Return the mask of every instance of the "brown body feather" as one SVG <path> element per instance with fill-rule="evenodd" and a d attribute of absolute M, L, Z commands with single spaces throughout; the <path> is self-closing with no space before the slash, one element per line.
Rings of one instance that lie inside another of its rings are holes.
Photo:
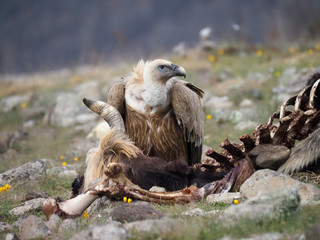
<path fill-rule="evenodd" d="M 148 156 L 157 156 L 168 161 L 179 160 L 183 160 L 187 158 L 187 145 L 180 127 L 177 122 L 171 107 L 170 106 L 153 114 L 147 115 L 141 114 L 135 111 L 127 105 L 126 123 L 125 121 L 126 132 L 139 148 L 142 149 L 144 154 Z"/>

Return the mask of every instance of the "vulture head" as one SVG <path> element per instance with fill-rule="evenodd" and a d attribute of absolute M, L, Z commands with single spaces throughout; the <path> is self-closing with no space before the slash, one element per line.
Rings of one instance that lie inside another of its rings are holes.
<path fill-rule="evenodd" d="M 180 76 L 186 77 L 186 72 L 184 68 L 176 65 L 169 61 L 161 59 L 157 59 L 146 63 L 144 67 L 143 78 L 145 82 L 151 82 L 155 83 L 156 82 L 164 84 L 171 78 L 173 77 Z"/>

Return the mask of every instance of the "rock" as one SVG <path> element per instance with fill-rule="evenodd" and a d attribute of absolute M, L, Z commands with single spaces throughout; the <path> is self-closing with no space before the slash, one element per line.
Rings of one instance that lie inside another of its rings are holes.
<path fill-rule="evenodd" d="M 183 216 L 193 217 L 194 216 L 204 216 L 205 214 L 203 210 L 199 208 L 194 208 L 196 209 L 189 210 L 182 213 Z"/>
<path fill-rule="evenodd" d="M 100 140 L 102 137 L 103 136 L 104 136 L 106 132 L 110 130 L 110 127 L 108 123 L 104 121 L 102 121 L 98 123 L 90 132 L 87 136 L 88 139 L 92 139 L 91 138 Z"/>
<path fill-rule="evenodd" d="M 35 210 L 41 210 L 44 202 L 47 199 L 43 198 L 37 198 L 25 202 L 21 205 L 17 207 L 10 210 L 9 213 L 12 215 L 21 215 L 30 211 Z"/>
<path fill-rule="evenodd" d="M 15 95 L 11 95 L 13 96 L 6 97 L 1 99 L 0 104 L 0 111 L 7 113 L 11 111 L 19 106 L 24 102 L 28 102 L 30 97 L 31 96 Z"/>
<path fill-rule="evenodd" d="M 100 94 L 98 82 L 94 80 L 86 82 L 80 84 L 75 87 L 75 91 L 77 95 L 81 98 L 97 99 L 99 99 L 101 98 L 101 94 Z"/>
<path fill-rule="evenodd" d="M 61 178 L 75 178 L 78 174 L 75 170 L 71 170 L 65 169 L 67 170 L 63 170 L 58 173 L 58 177 Z"/>
<path fill-rule="evenodd" d="M 270 76 L 263 74 L 259 72 L 249 72 L 247 77 L 247 81 L 253 81 L 257 82 L 262 83 L 266 82 L 269 77 L 270 79 Z"/>
<path fill-rule="evenodd" d="M 216 96 L 212 95 L 214 96 L 210 96 L 210 98 L 206 101 L 204 105 L 205 107 L 208 111 L 217 109 L 221 109 L 225 110 L 226 109 L 230 109 L 234 107 L 234 105 L 229 99 L 227 96 L 220 97 Z"/>
<path fill-rule="evenodd" d="M 71 146 L 69 151 L 67 155 L 68 155 L 69 158 L 73 158 L 75 156 L 85 156 L 86 154 L 91 148 L 96 147 L 98 146 L 99 142 L 100 139 L 95 139 L 93 138 L 89 139 L 85 138 L 81 138 L 77 137 L 77 138 L 72 139 L 70 144 Z M 75 168 L 74 170 L 76 170 Z"/>
<path fill-rule="evenodd" d="M 139 221 L 136 221 L 129 223 L 124 224 L 124 228 L 128 231 L 132 231 L 136 233 L 143 234 L 151 234 L 149 233 L 160 235 L 168 234 L 172 233 L 176 233 L 177 231 L 181 231 L 182 225 L 180 221 L 179 220 L 166 217 L 164 217 L 160 219 L 151 219 Z"/>
<path fill-rule="evenodd" d="M 60 233 L 62 233 L 67 230 L 76 230 L 78 226 L 76 222 L 74 221 L 76 220 L 70 219 L 65 219 L 60 225 L 58 231 Z"/>
<path fill-rule="evenodd" d="M 12 149 L 8 149 L 5 153 L 0 154 L 0 161 L 9 161 L 15 158 L 18 153 L 16 150 Z"/>
<path fill-rule="evenodd" d="M 31 215 L 22 221 L 22 222 L 19 228 L 21 239 L 25 239 L 42 238 L 47 237 L 51 232 L 44 221 L 40 218 L 36 216 Z"/>
<path fill-rule="evenodd" d="M 312 225 L 310 229 L 306 232 L 306 239 L 309 240 L 315 240 L 319 239 L 320 233 L 320 221 L 318 221 Z"/>
<path fill-rule="evenodd" d="M 41 192 L 37 192 L 29 189 L 26 195 L 25 194 L 25 199 L 26 201 L 29 200 L 37 198 L 48 198 L 49 196 L 50 195 L 46 192 L 45 191 Z"/>
<path fill-rule="evenodd" d="M 12 233 L 7 233 L 9 234 L 6 234 L 5 240 L 19 240 L 18 236 L 17 235 Z"/>
<path fill-rule="evenodd" d="M 102 210 L 102 209 L 106 210 L 107 209 L 111 211 L 104 211 L 108 216 L 112 210 L 108 208 L 111 202 L 106 196 L 104 196 L 95 200 L 86 210 L 89 215 L 91 215 Z"/>
<path fill-rule="evenodd" d="M 92 225 L 87 228 L 87 229 L 83 230 L 76 234 L 70 239 L 72 240 L 84 240 L 82 239 L 91 240 L 125 240 L 127 237 L 127 232 L 125 228 L 119 223 L 115 222 L 111 222 L 103 225 Z"/>
<path fill-rule="evenodd" d="M 97 118 L 97 115 L 92 113 L 89 109 L 86 108 L 82 102 L 82 98 L 76 94 L 71 92 L 65 92 L 59 94 L 56 99 L 55 105 L 54 107 L 47 117 L 49 123 L 55 126 L 66 127 L 74 126 L 77 124 L 85 124 L 88 128 L 92 128 L 94 123 Z"/>
<path fill-rule="evenodd" d="M 62 221 L 60 217 L 58 215 L 52 214 L 54 215 L 51 215 L 49 219 L 46 223 L 47 227 L 52 231 L 50 232 L 56 232 L 58 230 L 59 226 Z"/>
<path fill-rule="evenodd" d="M 185 57 L 186 55 L 186 44 L 184 42 L 180 42 L 180 43 L 173 47 L 172 52 L 177 55 L 181 57 Z"/>
<path fill-rule="evenodd" d="M 221 216 L 223 224 L 230 225 L 236 224 L 237 221 L 241 221 L 241 219 L 251 219 L 255 221 L 263 221 L 266 219 L 268 220 L 277 219 L 284 216 L 287 216 L 295 212 L 298 208 L 300 204 L 300 199 L 298 191 L 295 189 L 287 189 L 283 190 L 277 190 L 273 191 L 263 192 L 257 196 L 237 205 L 232 205 L 223 212 L 225 213 Z"/>
<path fill-rule="evenodd" d="M 76 163 L 74 164 L 67 164 L 66 166 L 54 167 L 51 168 L 47 170 L 47 175 L 52 176 L 57 176 L 61 178 L 67 177 L 68 178 L 73 178 L 77 176 L 78 175 L 77 170 L 80 169 L 81 165 L 82 164 Z"/>
<path fill-rule="evenodd" d="M 115 208 L 114 208 L 110 214 L 111 219 L 114 221 L 123 222 L 121 223 L 149 219 L 158 219 L 164 216 L 165 215 L 161 212 L 156 210 L 149 204 L 145 203 L 130 203 L 132 204 L 125 203 L 121 203 Z"/>
<path fill-rule="evenodd" d="M 266 168 L 274 170 L 276 170 L 289 158 L 291 151 L 291 150 L 284 146 L 279 144 L 280 145 L 272 144 L 262 144 L 255 147 L 249 152 L 249 156 L 253 163 L 260 168 L 264 169 Z"/>
<path fill-rule="evenodd" d="M 254 106 L 255 105 L 252 100 L 248 99 L 244 99 L 240 102 L 239 107 L 244 108 L 250 108 Z"/>
<path fill-rule="evenodd" d="M 253 198 L 257 196 L 262 192 L 273 191 L 282 191 L 286 189 L 290 189 L 294 188 L 298 190 L 301 200 L 303 204 L 310 201 L 316 201 L 320 199 L 320 189 L 310 184 L 303 183 L 299 181 L 293 179 L 289 176 L 285 174 L 279 173 L 275 171 L 267 169 L 259 170 L 254 173 L 251 177 L 244 182 L 240 188 L 240 192 L 243 197 L 249 199 Z"/>
<path fill-rule="evenodd" d="M 225 237 L 218 239 L 221 240 L 280 240 L 287 239 L 284 236 L 284 234 L 278 233 L 266 233 L 259 235 L 255 235 L 248 238 L 239 238 Z"/>
<path fill-rule="evenodd" d="M 46 175 L 46 169 L 50 162 L 49 160 L 45 159 L 39 159 L 41 160 L 37 160 L 31 161 L 17 168 L 11 169 L 1 174 L 0 175 L 0 185 L 10 184 L 14 181 L 23 181 L 34 180 L 40 177 L 42 177 Z"/>
<path fill-rule="evenodd" d="M 236 130 L 238 130 L 242 131 L 248 129 L 255 129 L 259 124 L 257 122 L 249 120 L 241 122 L 240 122 L 236 124 L 233 128 Z"/>
<path fill-rule="evenodd" d="M 211 194 L 207 196 L 206 201 L 209 203 L 213 203 L 220 202 L 228 204 L 232 204 L 234 199 L 237 198 L 237 199 L 241 198 L 241 196 L 239 192 L 230 193 L 232 192 L 228 193 L 223 193 L 215 194 Z"/>
<path fill-rule="evenodd" d="M 0 132 L 0 153 L 5 153 L 11 146 L 14 140 L 14 134 L 7 132 Z"/>
<path fill-rule="evenodd" d="M 0 222 L 0 233 L 3 232 L 7 231 L 11 231 L 12 230 L 12 226 L 11 225 L 4 222 Z"/>
<path fill-rule="evenodd" d="M 220 73 L 219 71 L 218 77 L 218 81 L 222 82 L 232 78 L 234 77 L 230 69 L 228 68 L 224 68 Z"/>

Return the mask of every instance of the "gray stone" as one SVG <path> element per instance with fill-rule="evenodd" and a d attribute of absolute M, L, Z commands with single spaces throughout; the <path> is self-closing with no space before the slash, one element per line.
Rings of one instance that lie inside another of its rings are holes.
<path fill-rule="evenodd" d="M 19 106 L 24 102 L 28 102 L 30 97 L 30 96 L 17 95 L 13 95 L 11 96 L 2 98 L 0 102 L 0 111 L 7 113 L 11 111 Z"/>
<path fill-rule="evenodd" d="M 76 94 L 82 98 L 87 97 L 85 98 L 94 99 L 100 99 L 101 95 L 99 89 L 99 85 L 97 81 L 93 80 L 91 81 L 85 82 L 80 84 L 75 87 L 75 90 Z"/>
<path fill-rule="evenodd" d="M 19 240 L 18 236 L 17 235 L 12 233 L 7 233 L 9 234 L 6 234 L 5 240 Z"/>
<path fill-rule="evenodd" d="M 279 173 L 275 171 L 267 169 L 259 170 L 254 173 L 251 177 L 244 182 L 240 188 L 240 192 L 243 197 L 249 199 L 253 198 L 257 196 L 262 192 L 273 191 L 281 191 L 285 189 L 290 189 L 294 188 L 298 190 L 301 200 L 303 204 L 310 201 L 316 201 L 320 199 L 320 189 L 310 184 L 303 183 L 299 181 L 293 179 L 289 176 L 285 174 Z"/>
<path fill-rule="evenodd" d="M 13 133 L 5 132 L 0 132 L 0 153 L 5 153 L 10 147 L 11 146 L 14 139 L 14 135 Z"/>
<path fill-rule="evenodd" d="M 194 208 L 196 209 L 189 210 L 182 213 L 183 216 L 193 217 L 194 216 L 204 216 L 205 214 L 203 210 L 199 208 Z"/>
<path fill-rule="evenodd" d="M 223 215 L 221 215 L 222 219 L 222 223 L 228 225 L 234 225 L 238 221 L 242 219 L 251 219 L 255 221 L 261 221 L 268 220 L 277 219 L 281 217 L 290 215 L 296 211 L 300 205 L 300 198 L 297 189 L 291 189 L 289 190 L 283 190 L 271 191 L 262 193 L 256 197 L 239 204 L 240 205 L 232 205 L 224 211 Z"/>
<path fill-rule="evenodd" d="M 105 196 L 104 196 L 95 200 L 86 210 L 89 215 L 93 215 L 94 213 L 98 212 L 103 209 L 105 210 L 108 209 L 111 211 L 112 211 L 109 207 L 111 201 Z M 106 214 L 106 211 L 105 212 Z"/>
<path fill-rule="evenodd" d="M 176 233 L 176 232 L 181 230 L 182 226 L 182 224 L 179 220 L 166 217 L 159 219 L 151 219 L 139 221 L 136 221 L 129 223 L 124 224 L 124 226 L 127 231 L 131 231 L 142 234 L 149 234 L 151 233 L 160 235 L 165 234 Z"/>
<path fill-rule="evenodd" d="M 164 215 L 163 213 L 159 211 L 154 209 L 150 204 L 140 202 L 142 203 L 121 203 L 115 208 L 111 211 L 110 216 L 114 222 L 115 221 L 122 222 L 122 223 L 126 222 L 130 222 L 139 220 L 152 219 L 157 219 L 163 217 Z"/>
<path fill-rule="evenodd" d="M 218 240 L 282 240 L 287 238 L 284 238 L 284 234 L 278 233 L 265 233 L 260 235 L 255 235 L 248 238 L 236 238 L 228 237 L 224 237 Z"/>
<path fill-rule="evenodd" d="M 230 101 L 228 97 L 226 96 L 219 97 L 219 96 L 210 95 L 210 98 L 205 102 L 204 107 L 209 110 L 220 109 L 230 109 L 234 107 L 234 104 Z"/>
<path fill-rule="evenodd" d="M 0 185 L 9 184 L 13 182 L 13 181 L 17 181 L 24 180 L 22 181 L 30 180 L 34 180 L 38 178 L 46 175 L 46 169 L 49 164 L 50 161 L 45 159 L 39 159 L 41 160 L 37 160 L 31 161 L 17 168 L 11 169 L 1 174 L 0 175 Z"/>
<path fill-rule="evenodd" d="M 0 222 L 0 233 L 5 231 L 9 231 L 12 230 L 12 226 L 9 224 L 4 222 Z"/>
<path fill-rule="evenodd" d="M 50 195 L 46 192 L 45 191 L 41 192 L 36 192 L 32 190 L 28 190 L 28 191 L 25 197 L 25 200 L 29 200 L 37 198 L 48 198 L 49 196 Z"/>
<path fill-rule="evenodd" d="M 92 225 L 90 226 L 86 229 L 74 235 L 71 239 L 72 240 L 84 240 L 82 239 L 91 240 L 125 240 L 127 237 L 127 232 L 125 228 L 119 223 L 115 222 L 111 222 L 103 225 Z"/>
<path fill-rule="evenodd" d="M 55 126 L 66 127 L 74 126 L 77 124 L 94 124 L 95 120 L 97 119 L 97 115 L 89 111 L 82 102 L 82 98 L 76 94 L 71 92 L 63 92 L 58 95 L 56 99 L 54 108 L 49 114 L 48 112 L 49 116 L 47 116 L 49 123 Z"/>
<path fill-rule="evenodd" d="M 58 173 L 58 177 L 61 178 L 67 177 L 68 178 L 74 178 L 79 174 L 74 170 L 66 170 L 68 169 L 61 171 Z"/>
<path fill-rule="evenodd" d="M 58 230 L 59 226 L 62 221 L 60 217 L 54 214 L 52 215 L 51 215 L 49 219 L 46 223 L 47 227 L 52 231 L 50 232 L 56 232 Z"/>
<path fill-rule="evenodd" d="M 78 226 L 76 222 L 74 221 L 76 220 L 71 219 L 67 219 L 63 221 L 60 225 L 58 231 L 60 233 L 62 233 L 67 230 L 76 230 Z"/>
<path fill-rule="evenodd" d="M 29 216 L 21 222 L 21 224 L 19 228 L 19 231 L 21 239 L 25 239 L 42 238 L 47 237 L 51 232 L 44 221 L 40 218 L 36 216 L 31 215 Z"/>
<path fill-rule="evenodd" d="M 235 192 L 233 193 L 229 192 L 231 193 L 223 193 L 215 194 L 211 194 L 207 196 L 206 201 L 209 203 L 213 203 L 220 202 L 228 204 L 232 204 L 234 199 L 236 198 L 237 199 L 241 198 L 241 196 L 239 192 Z"/>
<path fill-rule="evenodd" d="M 43 198 L 37 198 L 25 202 L 21 205 L 17 207 L 10 210 L 9 213 L 12 215 L 21 215 L 26 213 L 30 211 L 37 210 L 41 210 L 44 202 L 47 199 Z"/>
<path fill-rule="evenodd" d="M 265 74 L 263 74 L 259 72 L 249 72 L 247 78 L 248 81 L 253 81 L 257 82 L 262 83 L 266 82 L 267 79 L 271 77 Z"/>
<path fill-rule="evenodd" d="M 244 99 L 240 102 L 239 107 L 244 108 L 250 108 L 254 106 L 255 105 L 252 100 L 248 99 Z"/>
<path fill-rule="evenodd" d="M 246 121 L 240 122 L 235 125 L 234 128 L 236 130 L 240 130 L 242 131 L 248 129 L 255 129 L 259 124 L 256 122 L 254 121 L 248 120 Z"/>

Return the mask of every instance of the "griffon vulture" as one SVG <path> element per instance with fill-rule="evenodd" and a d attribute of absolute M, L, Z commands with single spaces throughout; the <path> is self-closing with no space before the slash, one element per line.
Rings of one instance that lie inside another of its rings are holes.
<path fill-rule="evenodd" d="M 124 121 L 126 133 L 135 144 L 135 145 L 141 149 L 146 156 L 154 156 L 159 157 L 168 161 L 177 161 L 191 165 L 200 162 L 202 153 L 203 135 L 203 117 L 201 101 L 203 95 L 203 91 L 192 84 L 176 77 L 186 77 L 186 72 L 184 68 L 176 65 L 166 60 L 158 59 L 157 60 L 144 62 L 142 59 L 133 70 L 130 76 L 126 77 L 123 82 L 117 83 L 112 86 L 109 92 L 108 99 L 108 103 L 117 109 L 120 113 Z"/>

